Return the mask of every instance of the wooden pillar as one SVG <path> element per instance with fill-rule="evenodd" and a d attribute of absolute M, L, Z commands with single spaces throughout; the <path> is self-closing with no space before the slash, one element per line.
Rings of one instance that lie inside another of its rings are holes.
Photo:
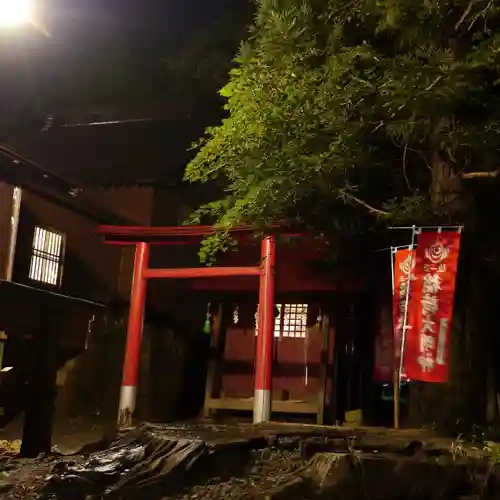
<path fill-rule="evenodd" d="M 39 331 L 35 333 L 31 341 L 32 345 L 29 351 L 29 364 L 27 382 L 27 403 L 25 413 L 22 442 L 20 453 L 22 457 L 36 457 L 42 453 L 50 453 L 52 444 L 52 429 L 55 406 L 57 370 L 58 366 L 58 324 L 56 320 L 50 320 L 51 316 L 57 318 L 58 314 L 52 311 L 47 311 L 47 316 Z"/>
<path fill-rule="evenodd" d="M 320 380 L 318 391 L 318 411 L 316 421 L 317 425 L 322 425 L 324 422 L 327 389 L 328 377 L 328 369 L 330 361 L 329 356 L 330 351 L 331 331 L 329 315 L 323 313 L 321 317 L 320 334 L 322 338 L 321 357 Z"/>
<path fill-rule="evenodd" d="M 149 260 L 149 244 L 142 242 L 136 245 L 136 249 L 132 282 L 126 346 L 119 405 L 118 422 L 118 427 L 127 427 L 132 425 L 132 417 L 135 410 L 138 379 L 140 350 L 144 320 L 146 297 L 146 281 L 144 277 L 144 270 L 147 269 Z"/>
<path fill-rule="evenodd" d="M 275 268 L 275 238 L 269 235 L 262 242 L 261 250 L 260 281 L 258 315 L 258 327 L 257 347 L 255 357 L 255 366 L 253 422 L 258 423 L 269 421 L 271 417 L 272 379 L 273 348 L 274 336 L 274 318 Z"/>
<path fill-rule="evenodd" d="M 218 307 L 213 323 L 210 341 L 209 357 L 208 361 L 206 382 L 203 415 L 206 418 L 211 417 L 212 413 L 211 405 L 214 394 L 214 390 L 220 388 L 220 372 L 224 347 L 221 342 L 221 332 L 223 308 L 222 302 Z M 215 395 L 218 399 L 220 396 L 220 389 Z"/>

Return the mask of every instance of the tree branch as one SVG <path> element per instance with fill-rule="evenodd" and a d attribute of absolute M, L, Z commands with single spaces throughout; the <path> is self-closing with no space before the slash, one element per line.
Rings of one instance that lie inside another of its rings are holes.
<path fill-rule="evenodd" d="M 407 173 L 407 167 L 406 158 L 408 146 L 408 142 L 406 142 L 404 148 L 402 163 L 403 173 L 404 178 L 407 186 L 410 191 L 413 191 L 408 178 Z"/>
<path fill-rule="evenodd" d="M 466 9 L 463 13 L 461 17 L 455 26 L 455 27 L 456 32 L 463 23 L 470 13 L 474 4 L 477 3 L 474 1 L 470 1 Z"/>
<path fill-rule="evenodd" d="M 500 169 L 495 171 L 481 172 L 471 172 L 463 173 L 459 176 L 464 180 L 468 179 L 481 178 L 496 178 L 498 175 L 499 177 Z"/>
<path fill-rule="evenodd" d="M 383 210 L 375 208 L 362 200 L 353 195 L 347 194 L 346 193 L 346 198 L 362 206 L 367 209 L 370 213 L 375 213 L 379 215 L 385 216 L 389 215 L 389 213 Z"/>

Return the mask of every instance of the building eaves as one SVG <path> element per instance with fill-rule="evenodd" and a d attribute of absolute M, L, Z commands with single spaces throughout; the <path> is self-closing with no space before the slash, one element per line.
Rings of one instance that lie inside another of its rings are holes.
<path fill-rule="evenodd" d="M 216 118 L 212 119 L 178 115 L 178 116 L 96 120 L 88 121 L 76 120 L 61 124 L 56 120 L 41 132 L 24 135 L 17 139 L 17 149 L 42 165 L 47 165 L 54 172 L 82 188 L 137 186 L 166 185 L 175 186 L 182 183 L 185 167 L 195 153 L 190 147 L 204 132 L 207 125 L 216 122 Z"/>
<path fill-rule="evenodd" d="M 122 217 L 88 200 L 86 195 L 64 178 L 54 173 L 3 144 L 0 144 L 0 180 L 12 185 L 18 186 L 43 198 L 100 224 L 105 224 L 109 223 L 121 225 L 128 225 L 132 223 L 129 219 Z"/>

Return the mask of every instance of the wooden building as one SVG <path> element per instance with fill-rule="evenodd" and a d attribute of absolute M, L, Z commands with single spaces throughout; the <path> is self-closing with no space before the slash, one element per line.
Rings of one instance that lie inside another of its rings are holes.
<path fill-rule="evenodd" d="M 49 415 L 54 401 L 54 386 L 57 372 L 67 362 L 85 349 L 90 326 L 95 317 L 102 314 L 107 304 L 120 298 L 126 301 L 130 289 L 131 263 L 123 249 L 104 246 L 95 229 L 99 223 L 117 223 L 144 222 L 118 215 L 109 204 L 97 202 L 103 193 L 98 190 L 87 194 L 78 193 L 70 183 L 4 146 L 0 146 L 0 378 L 0 404 L 2 411 L 0 419 L 4 424 L 22 411 L 26 410 L 25 440 L 31 451 L 25 451 L 30 454 L 46 450 L 48 442 L 40 443 L 48 435 L 39 428 L 48 425 L 41 414 Z M 110 192 L 110 199 L 116 198 L 116 192 Z M 123 205 L 123 198 L 115 204 Z"/>

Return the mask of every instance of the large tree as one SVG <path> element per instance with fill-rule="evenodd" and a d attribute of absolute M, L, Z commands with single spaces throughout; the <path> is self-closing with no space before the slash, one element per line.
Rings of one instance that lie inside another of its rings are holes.
<path fill-rule="evenodd" d="M 228 83 L 220 92 L 227 100 L 227 117 L 220 126 L 209 129 L 185 175 L 188 181 L 214 181 L 225 190 L 220 198 L 199 208 L 193 220 L 214 219 L 222 230 L 244 222 L 260 227 L 279 221 L 298 221 L 317 232 L 328 234 L 334 229 L 353 228 L 360 230 L 398 220 L 413 223 L 466 223 L 468 229 L 480 226 L 476 210 L 496 211 L 489 225 L 500 219 L 497 200 L 500 157 L 500 6 L 492 0 L 261 0 L 248 41 L 242 46 Z M 485 256 L 485 247 L 476 232 L 466 245 L 461 269 L 458 314 L 465 321 L 457 322 L 455 360 L 469 360 L 460 367 L 447 413 L 474 419 L 474 400 L 485 387 L 484 370 L 485 354 L 492 345 L 487 335 L 485 295 L 492 284 L 490 265 Z M 202 255 L 219 248 L 217 239 L 207 240 Z M 493 203 L 478 202 L 478 188 Z"/>
<path fill-rule="evenodd" d="M 496 177 L 499 163 L 500 119 L 500 35 L 498 2 L 483 0 L 416 1 L 288 0 L 261 0 L 249 39 L 241 49 L 228 83 L 220 92 L 227 100 L 228 116 L 219 127 L 209 128 L 198 153 L 185 172 L 189 181 L 219 180 L 225 188 L 225 196 L 199 210 L 198 215 L 213 215 L 224 228 L 243 222 L 260 224 L 294 217 L 321 229 L 367 219 L 367 215 L 378 217 L 403 217 L 413 220 L 452 220 L 462 216 L 461 180 L 473 177 Z"/>

